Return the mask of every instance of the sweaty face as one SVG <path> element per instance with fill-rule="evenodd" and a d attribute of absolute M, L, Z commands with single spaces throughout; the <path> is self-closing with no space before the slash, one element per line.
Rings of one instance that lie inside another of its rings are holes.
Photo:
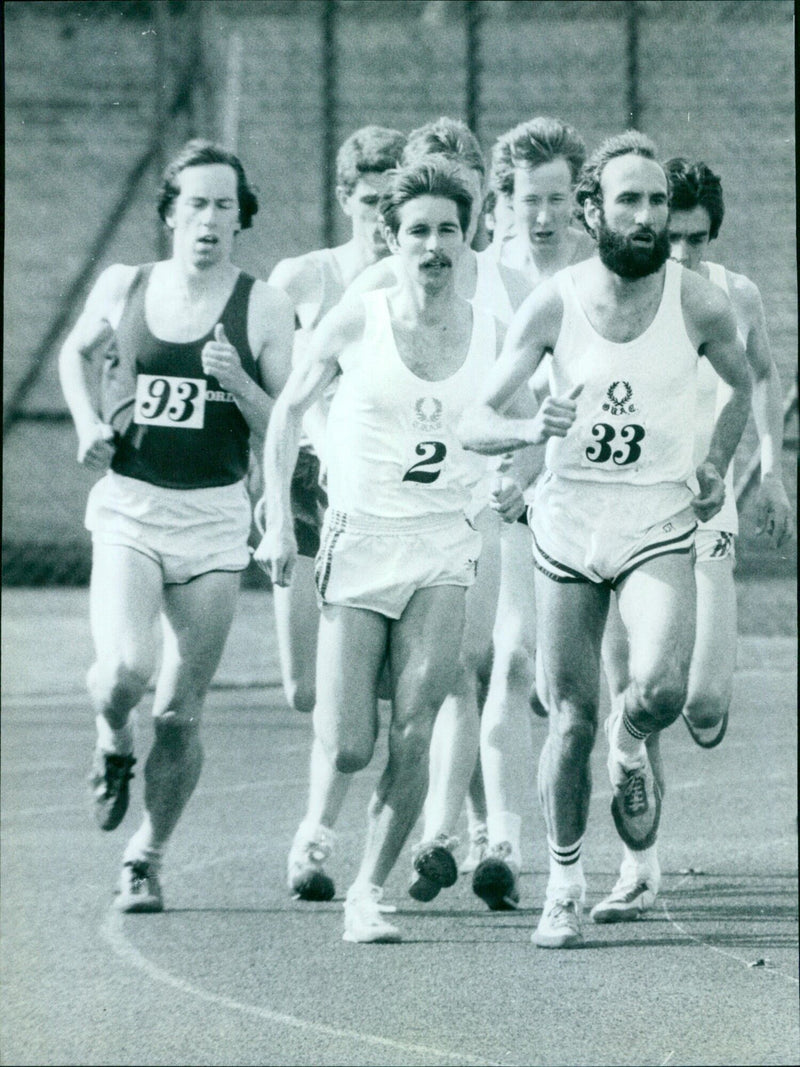
<path fill-rule="evenodd" d="M 424 195 L 407 202 L 400 209 L 400 223 L 396 237 L 390 238 L 391 250 L 398 255 L 407 274 L 429 292 L 437 292 L 453 281 L 454 269 L 467 248 L 464 234 L 461 229 L 456 202 L 444 197 Z"/>
<path fill-rule="evenodd" d="M 667 228 L 668 198 L 666 177 L 662 168 L 654 161 L 635 154 L 613 158 L 606 164 L 601 177 L 603 203 L 601 207 L 593 206 L 587 217 L 597 236 L 599 256 L 606 267 L 623 278 L 632 279 L 644 277 L 659 270 L 670 254 L 669 233 Z"/>
<path fill-rule="evenodd" d="M 706 254 L 710 238 L 710 215 L 706 208 L 698 205 L 692 209 L 671 212 L 668 226 L 671 258 L 688 269 L 696 272 L 700 270 L 700 265 Z"/>
<path fill-rule="evenodd" d="M 173 230 L 176 248 L 186 252 L 193 263 L 200 268 L 212 265 L 230 257 L 234 235 L 240 229 L 236 173 L 228 164 L 209 164 L 187 167 L 178 174 L 179 193 L 172 204 L 166 220 Z"/>
<path fill-rule="evenodd" d="M 535 167 L 517 166 L 514 172 L 514 212 L 518 233 L 527 233 L 532 245 L 544 248 L 558 243 L 564 239 L 572 217 L 572 187 L 570 167 L 565 159 L 559 158 Z"/>
<path fill-rule="evenodd" d="M 360 176 L 352 192 L 339 191 L 339 197 L 342 208 L 352 221 L 354 238 L 377 259 L 387 256 L 389 251 L 385 240 L 383 227 L 379 219 L 378 208 L 380 198 L 387 188 L 390 180 L 387 172 L 375 173 L 369 172 Z"/>

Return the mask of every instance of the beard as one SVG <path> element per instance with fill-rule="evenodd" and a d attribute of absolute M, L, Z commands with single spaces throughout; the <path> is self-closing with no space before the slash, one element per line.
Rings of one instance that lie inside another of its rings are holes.
<path fill-rule="evenodd" d="M 654 239 L 653 247 L 643 247 L 636 244 L 627 236 L 621 234 L 607 226 L 604 215 L 602 213 L 596 229 L 598 252 L 602 263 L 614 273 L 625 279 L 638 279 L 657 272 L 670 256 L 669 234 L 666 226 L 659 234 L 651 229 L 644 231 L 652 234 Z"/>

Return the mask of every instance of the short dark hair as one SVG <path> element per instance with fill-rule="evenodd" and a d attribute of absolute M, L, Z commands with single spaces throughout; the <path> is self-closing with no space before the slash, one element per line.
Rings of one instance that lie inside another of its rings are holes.
<path fill-rule="evenodd" d="M 569 166 L 571 181 L 574 185 L 586 157 L 586 145 L 575 129 L 560 120 L 545 116 L 537 116 L 516 126 L 503 136 L 512 167 L 536 167 L 563 158 Z M 513 170 L 511 180 L 511 192 L 513 192 Z"/>
<path fill-rule="evenodd" d="M 587 200 L 599 206 L 602 206 L 602 188 L 601 184 L 602 172 L 609 161 L 620 156 L 633 154 L 658 162 L 656 145 L 648 136 L 636 130 L 631 129 L 605 140 L 585 163 L 580 173 L 575 191 L 575 196 L 583 223 L 588 232 L 593 233 L 585 220 L 583 209 Z"/>
<path fill-rule="evenodd" d="M 463 121 L 443 116 L 414 130 L 409 134 L 403 156 L 403 165 L 413 164 L 430 155 L 442 156 L 461 163 L 480 173 L 482 179 L 485 178 L 486 168 L 482 151 L 476 137 Z"/>
<path fill-rule="evenodd" d="M 195 166 L 218 164 L 228 165 L 235 171 L 237 179 L 237 193 L 239 209 L 239 221 L 242 231 L 252 226 L 252 219 L 258 211 L 258 201 L 255 191 L 248 183 L 242 163 L 237 156 L 219 144 L 203 139 L 193 139 L 186 143 L 165 169 L 158 195 L 157 205 L 158 213 L 162 221 L 166 222 L 170 207 L 179 194 L 178 176 L 185 169 Z"/>
<path fill-rule="evenodd" d="M 698 206 L 705 208 L 708 213 L 710 221 L 709 238 L 714 240 L 718 235 L 724 216 L 724 204 L 721 180 L 702 160 L 693 164 L 682 157 L 674 157 L 663 163 L 670 187 L 672 210 L 688 211 Z"/>
<path fill-rule="evenodd" d="M 513 196 L 514 188 L 514 163 L 512 158 L 508 134 L 502 134 L 496 141 L 491 149 L 489 183 L 490 189 L 509 197 Z"/>
<path fill-rule="evenodd" d="M 336 159 L 336 177 L 337 185 L 343 188 L 348 195 L 353 191 L 360 177 L 367 173 L 381 173 L 399 166 L 406 140 L 405 135 L 399 131 L 374 125 L 370 125 L 358 129 L 347 138 L 339 148 Z"/>
<path fill-rule="evenodd" d="M 473 203 L 472 195 L 465 185 L 457 164 L 445 157 L 432 155 L 416 163 L 399 168 L 394 172 L 389 188 L 381 199 L 379 210 L 386 225 L 396 237 L 400 224 L 400 210 L 407 202 L 425 195 L 450 199 L 455 202 L 462 234 L 466 234 L 470 221 Z"/>

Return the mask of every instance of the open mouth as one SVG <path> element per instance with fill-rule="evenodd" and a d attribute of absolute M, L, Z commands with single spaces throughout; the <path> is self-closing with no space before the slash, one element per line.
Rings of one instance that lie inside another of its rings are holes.
<path fill-rule="evenodd" d="M 633 244 L 643 247 L 652 247 L 655 242 L 655 236 L 651 233 L 638 233 L 633 235 L 632 235 L 630 239 Z"/>

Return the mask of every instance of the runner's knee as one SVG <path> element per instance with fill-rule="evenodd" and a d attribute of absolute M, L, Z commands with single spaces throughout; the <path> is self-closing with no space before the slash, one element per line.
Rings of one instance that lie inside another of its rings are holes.
<path fill-rule="evenodd" d="M 687 690 L 687 681 L 674 671 L 658 676 L 653 676 L 647 679 L 632 679 L 630 687 L 637 707 L 651 718 L 651 729 L 662 729 L 671 724 L 680 714 L 686 700 Z"/>
<path fill-rule="evenodd" d="M 110 664 L 95 663 L 90 669 L 87 675 L 87 685 L 94 699 L 103 706 L 130 709 L 138 704 L 145 692 L 155 664 L 143 658 L 137 662 L 131 663 L 120 661 Z"/>

